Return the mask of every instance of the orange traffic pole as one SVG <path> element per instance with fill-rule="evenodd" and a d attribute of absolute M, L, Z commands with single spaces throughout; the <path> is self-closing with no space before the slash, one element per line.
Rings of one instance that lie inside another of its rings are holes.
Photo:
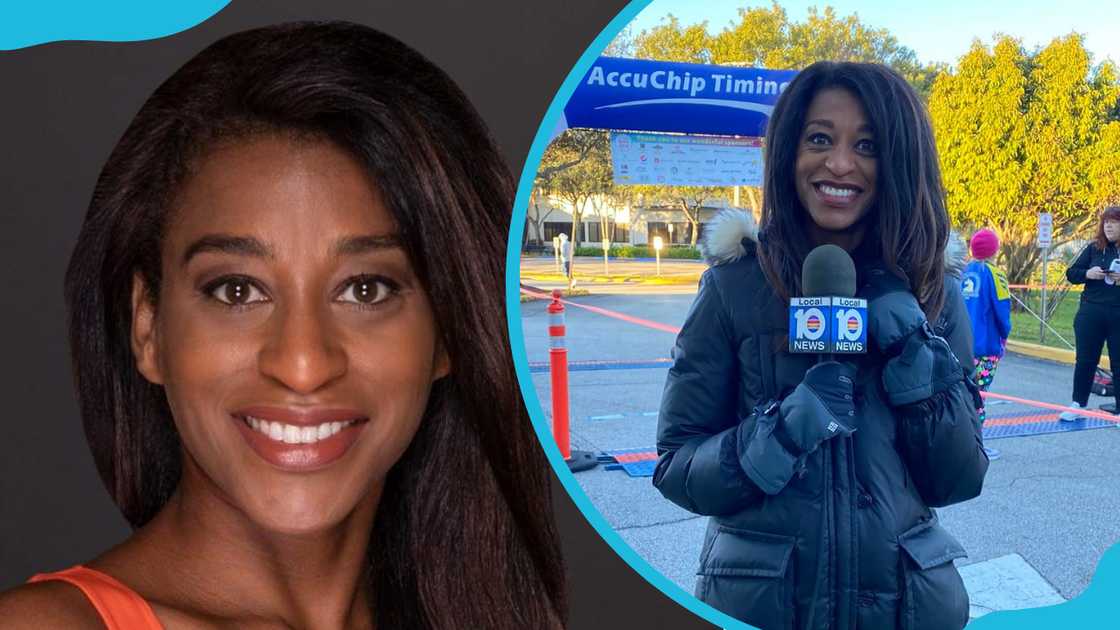
<path fill-rule="evenodd" d="M 569 390 L 566 340 L 565 311 L 561 298 L 561 291 L 557 289 L 552 292 L 552 301 L 547 308 L 549 316 L 551 395 L 552 393 L 553 432 L 556 443 L 570 470 L 576 472 L 590 469 L 598 466 L 598 461 L 594 453 L 587 451 L 572 451 L 570 445 Z"/>
<path fill-rule="evenodd" d="M 552 396 L 553 433 L 558 447 L 565 460 L 571 459 L 570 446 L 568 370 L 567 361 L 567 350 L 565 342 L 565 322 L 564 307 L 560 300 L 561 290 L 554 290 L 552 295 L 553 299 L 547 310 L 549 314 L 550 358 L 550 365 Z"/>

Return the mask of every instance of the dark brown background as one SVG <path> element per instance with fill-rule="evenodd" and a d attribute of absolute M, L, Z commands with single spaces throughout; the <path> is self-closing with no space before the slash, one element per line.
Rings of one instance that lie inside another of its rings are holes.
<path fill-rule="evenodd" d="M 398 37 L 443 67 L 465 90 L 491 128 L 514 172 L 519 173 L 533 136 L 553 95 L 580 54 L 625 4 L 624 0 L 529 0 L 362 2 L 358 0 L 253 2 L 236 0 L 216 16 L 189 31 L 154 41 L 126 43 L 55 43 L 0 54 L 0 290 L 0 345 L 5 359 L 0 367 L 0 563 L 0 590 L 16 585 L 35 572 L 59 569 L 93 557 L 126 536 L 129 531 L 100 483 L 84 440 L 69 377 L 61 278 L 98 172 L 123 130 L 151 91 L 191 56 L 221 36 L 255 26 L 298 19 L 344 19 L 367 24 Z M 603 543 L 557 484 L 555 502 L 569 568 L 573 628 L 710 628 L 653 588 Z"/>

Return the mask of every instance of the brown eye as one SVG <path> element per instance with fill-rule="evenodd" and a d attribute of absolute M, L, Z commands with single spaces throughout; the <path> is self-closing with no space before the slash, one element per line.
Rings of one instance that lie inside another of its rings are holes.
<path fill-rule="evenodd" d="M 829 136 L 823 133 L 818 132 L 810 135 L 805 139 L 808 144 L 820 146 L 827 146 L 831 144 L 832 140 Z"/>
<path fill-rule="evenodd" d="M 242 278 L 234 278 L 226 280 L 215 286 L 210 291 L 210 295 L 222 303 L 229 305 L 243 305 L 266 300 L 262 292 L 249 280 Z"/>
<path fill-rule="evenodd" d="M 397 288 L 384 280 L 372 277 L 356 278 L 348 284 L 338 299 L 342 301 L 347 302 L 370 305 L 379 303 L 389 298 Z"/>

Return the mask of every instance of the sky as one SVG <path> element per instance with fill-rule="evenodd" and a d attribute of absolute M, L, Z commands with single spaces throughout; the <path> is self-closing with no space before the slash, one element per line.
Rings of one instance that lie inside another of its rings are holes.
<path fill-rule="evenodd" d="M 1048 43 L 1054 38 L 1076 31 L 1084 35 L 1086 48 L 1092 53 L 1094 65 L 1108 58 L 1120 64 L 1120 0 L 918 0 L 912 3 L 901 0 L 783 0 L 779 2 L 792 20 L 803 21 L 810 6 L 833 6 L 841 16 L 856 13 L 865 25 L 887 28 L 901 44 L 913 49 L 922 63 L 943 62 L 954 66 L 958 58 L 966 52 L 975 38 L 990 45 L 994 33 L 1001 32 L 1021 39 L 1028 50 Z M 659 25 L 670 12 L 686 25 L 707 21 L 709 32 L 716 33 L 738 18 L 738 8 L 771 5 L 770 0 L 654 0 L 632 22 L 635 34 Z"/>

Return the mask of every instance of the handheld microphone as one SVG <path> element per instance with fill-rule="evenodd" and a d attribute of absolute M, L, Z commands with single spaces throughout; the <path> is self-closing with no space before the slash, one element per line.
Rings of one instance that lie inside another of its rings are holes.
<path fill-rule="evenodd" d="M 856 290 L 856 275 L 854 263 L 846 251 L 836 245 L 826 244 L 814 248 L 805 259 L 802 269 L 802 288 L 804 297 L 790 299 L 789 353 L 840 354 L 861 354 L 867 351 L 867 334 L 866 327 L 867 301 L 853 297 Z"/>

